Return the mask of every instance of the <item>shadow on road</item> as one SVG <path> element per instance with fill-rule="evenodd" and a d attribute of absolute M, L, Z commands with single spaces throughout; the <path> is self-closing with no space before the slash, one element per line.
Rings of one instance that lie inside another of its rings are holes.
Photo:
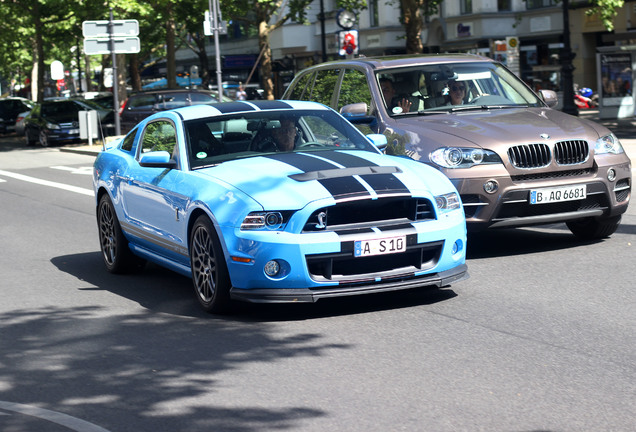
<path fill-rule="evenodd" d="M 221 317 L 207 314 L 200 307 L 196 299 L 190 279 L 151 263 L 147 264 L 145 269 L 138 273 L 123 275 L 112 275 L 105 270 L 100 252 L 88 253 L 55 257 L 50 261 L 60 270 L 88 283 L 86 290 L 105 290 L 130 300 L 154 312 L 159 312 L 182 316 L 205 318 L 217 318 L 234 321 L 257 322 L 301 320 L 323 318 L 344 315 L 366 313 L 431 304 L 451 299 L 457 295 L 450 289 L 439 289 L 424 287 L 417 289 L 332 299 L 324 299 L 312 304 L 295 303 L 291 304 L 262 304 L 238 303 L 235 311 L 232 315 Z"/>

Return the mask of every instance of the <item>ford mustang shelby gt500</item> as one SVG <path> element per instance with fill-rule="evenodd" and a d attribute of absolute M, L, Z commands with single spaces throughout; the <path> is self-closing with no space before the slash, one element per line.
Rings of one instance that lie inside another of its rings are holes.
<path fill-rule="evenodd" d="M 138 268 L 148 260 L 192 278 L 197 299 L 206 311 L 217 313 L 226 311 L 232 300 L 259 302 L 312 302 L 323 298 L 428 286 L 443 287 L 468 276 L 465 262 L 466 228 L 462 204 L 452 183 L 439 171 L 407 158 L 383 155 L 377 148 L 387 144 L 384 135 L 363 135 L 333 109 L 311 102 L 253 101 L 193 106 L 158 113 L 142 121 L 119 142 L 100 153 L 95 162 L 93 176 L 99 237 L 105 266 L 113 274 Z"/>

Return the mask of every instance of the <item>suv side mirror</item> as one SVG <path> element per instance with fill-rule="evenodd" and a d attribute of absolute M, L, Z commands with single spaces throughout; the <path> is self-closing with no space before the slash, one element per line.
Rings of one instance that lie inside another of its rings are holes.
<path fill-rule="evenodd" d="M 555 91 L 549 90 L 545 90 L 541 89 L 543 90 L 539 90 L 540 95 L 545 103 L 549 106 L 548 107 L 552 108 L 556 106 L 558 102 L 558 97 Z"/>
<path fill-rule="evenodd" d="M 356 103 L 345 105 L 340 109 L 340 114 L 344 117 L 350 122 L 354 124 L 368 124 L 373 122 L 377 119 L 373 116 L 368 116 L 367 113 L 368 109 L 368 105 L 364 102 Z"/>

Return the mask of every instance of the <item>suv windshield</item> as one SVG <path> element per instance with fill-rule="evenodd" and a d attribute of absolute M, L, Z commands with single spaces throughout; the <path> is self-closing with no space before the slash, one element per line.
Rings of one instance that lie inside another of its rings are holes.
<path fill-rule="evenodd" d="M 415 68 L 406 68 L 377 71 L 376 78 L 383 94 L 384 102 L 388 112 L 393 115 L 409 112 L 443 111 L 515 106 L 542 106 L 543 104 L 529 88 L 512 73 L 497 63 L 484 62 L 482 63 L 466 63 L 426 65 Z"/>

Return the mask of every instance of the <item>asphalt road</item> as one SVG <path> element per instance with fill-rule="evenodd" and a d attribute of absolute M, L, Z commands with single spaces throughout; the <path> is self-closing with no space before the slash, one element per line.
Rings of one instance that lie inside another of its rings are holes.
<path fill-rule="evenodd" d="M 4 432 L 39 431 L 121 432 L 130 431 L 447 431 L 633 431 L 636 417 L 636 293 L 633 276 L 636 265 L 636 207 L 632 204 L 617 233 L 607 240 L 585 244 L 575 240 L 563 224 L 531 229 L 506 230 L 470 236 L 468 248 L 470 279 L 444 290 L 407 292 L 325 301 L 312 305 L 244 305 L 235 316 L 225 317 L 206 315 L 196 303 L 190 280 L 152 265 L 138 275 L 117 276 L 106 273 L 99 252 L 90 177 L 93 156 L 25 146 L 13 137 L 0 137 L 0 430 Z"/>

